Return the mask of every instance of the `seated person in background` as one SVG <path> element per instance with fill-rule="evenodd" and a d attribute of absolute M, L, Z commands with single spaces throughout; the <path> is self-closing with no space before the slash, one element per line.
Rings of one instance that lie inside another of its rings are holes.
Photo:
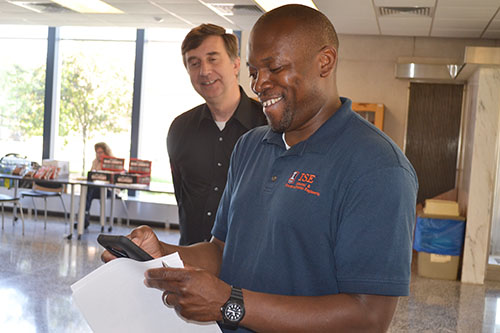
<path fill-rule="evenodd" d="M 103 156 L 109 156 L 113 157 L 113 154 L 109 146 L 104 142 L 99 142 L 94 145 L 96 156 L 92 163 L 91 171 L 95 171 L 102 170 L 101 165 L 101 160 Z M 85 229 L 87 229 L 89 225 L 90 212 L 91 204 L 94 199 L 100 199 L 100 187 L 90 186 L 88 188 L 87 195 L 85 211 Z M 110 197 L 110 191 L 108 190 L 107 196 Z"/>

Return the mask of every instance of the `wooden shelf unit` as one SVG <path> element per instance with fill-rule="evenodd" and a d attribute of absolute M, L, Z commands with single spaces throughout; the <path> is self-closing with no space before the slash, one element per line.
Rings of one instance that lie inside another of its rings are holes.
<path fill-rule="evenodd" d="M 360 103 L 352 102 L 352 109 L 374 125 L 381 130 L 383 130 L 384 116 L 384 104 L 380 103 Z"/>

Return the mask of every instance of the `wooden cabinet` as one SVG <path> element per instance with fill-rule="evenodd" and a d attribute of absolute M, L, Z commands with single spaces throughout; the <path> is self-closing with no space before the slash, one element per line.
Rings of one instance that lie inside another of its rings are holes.
<path fill-rule="evenodd" d="M 384 116 L 384 104 L 380 103 L 358 103 L 352 102 L 352 109 L 374 125 L 381 130 L 383 130 Z"/>

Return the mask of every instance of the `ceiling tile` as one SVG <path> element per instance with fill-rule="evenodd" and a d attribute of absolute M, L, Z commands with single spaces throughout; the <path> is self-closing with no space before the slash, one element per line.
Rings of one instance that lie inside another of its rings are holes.
<path fill-rule="evenodd" d="M 224 4 L 228 3 L 231 4 L 240 5 L 257 6 L 257 4 L 252 0 L 202 0 L 206 3 L 215 4 Z M 181 2 L 183 1 L 178 1 Z"/>
<path fill-rule="evenodd" d="M 497 30 L 489 29 L 483 34 L 482 38 L 494 39 L 500 39 L 500 29 Z"/>
<path fill-rule="evenodd" d="M 213 16 L 219 16 L 207 7 L 198 3 L 199 4 L 173 4 L 162 6 L 169 11 L 173 12 L 178 15 L 194 15 L 196 16 L 201 15 L 205 15 L 208 20 Z"/>
<path fill-rule="evenodd" d="M 467 7 L 471 8 L 484 7 L 496 7 L 500 6 L 498 0 L 439 0 L 438 5 L 439 8 L 440 6 L 447 7 Z"/>
<path fill-rule="evenodd" d="M 249 31 L 250 31 L 257 20 L 258 16 L 253 17 L 249 16 L 239 16 L 235 17 L 231 17 L 231 20 L 236 23 L 237 23 L 238 30 Z"/>
<path fill-rule="evenodd" d="M 500 30 L 500 20 L 494 20 L 494 22 L 493 20 L 489 26 L 488 27 L 488 31 L 489 29 L 496 30 Z"/>
<path fill-rule="evenodd" d="M 127 26 L 127 22 L 134 22 L 134 27 L 144 28 L 147 27 L 154 27 L 159 26 L 159 22 L 156 21 L 153 16 L 147 15 L 119 15 L 119 16 L 111 14 L 94 14 L 92 19 L 101 21 L 106 22 L 110 25 L 115 24 L 118 26 Z M 163 20 L 162 24 L 171 24 L 176 26 L 179 25 L 186 26 L 186 23 L 173 16 L 169 15 L 166 13 L 161 15 Z"/>
<path fill-rule="evenodd" d="M 447 7 L 439 5 L 435 12 L 434 19 L 459 19 L 463 18 L 470 19 L 479 19 L 490 20 L 492 16 L 495 12 L 497 8 L 495 7 Z"/>
<path fill-rule="evenodd" d="M 347 34 L 370 35 L 379 35 L 379 30 L 375 20 L 353 19 L 348 20 L 344 19 L 339 19 L 333 23 L 338 34 Z"/>
<path fill-rule="evenodd" d="M 339 34 L 353 34 L 368 35 L 379 34 L 379 25 L 382 35 L 415 36 L 427 36 L 430 25 L 428 20 L 419 20 L 423 17 L 410 17 L 404 15 L 396 17 L 381 17 L 378 25 L 374 6 L 437 6 L 434 16 L 432 36 L 478 38 L 500 6 L 500 0 L 336 0 L 314 0 L 318 8 L 331 19 Z M 84 25 L 94 26 L 99 25 L 109 26 L 190 28 L 194 25 L 211 22 L 233 29 L 250 30 L 260 14 L 253 16 L 237 15 L 229 18 L 234 24 L 227 21 L 196 0 L 105 0 L 110 4 L 127 12 L 129 15 L 96 16 L 92 15 L 80 16 L 68 16 L 64 14 L 40 14 L 0 0 L 0 24 Z M 497 14 L 497 19 L 491 23 L 483 38 L 497 38 L 497 33 L 500 29 L 500 14 Z M 254 0 L 204 0 L 210 3 L 230 3 L 255 6 Z M 155 22 L 154 17 L 163 17 L 163 22 Z"/>
<path fill-rule="evenodd" d="M 441 37 L 462 38 L 478 38 L 481 36 L 482 30 L 475 30 L 459 29 L 461 30 L 455 29 L 433 29 L 431 36 L 432 37 Z"/>
<path fill-rule="evenodd" d="M 141 2 L 146 2 L 160 4 L 199 4 L 201 3 L 197 0 L 136 0 L 134 1 Z M 113 0 L 117 2 L 126 1 L 131 1 L 129 0 Z"/>
<path fill-rule="evenodd" d="M 337 17 L 361 17 L 374 18 L 374 10 L 372 5 L 369 1 L 363 0 L 339 1 L 321 0 L 314 1 L 317 6 L 319 10 L 326 14 L 330 19 L 334 19 Z"/>
<path fill-rule="evenodd" d="M 373 7 L 370 2 L 363 0 L 342 1 L 320 0 L 315 2 L 319 10 L 321 10 L 332 22 L 337 32 L 337 33 L 356 34 L 379 34 L 375 13 Z"/>
<path fill-rule="evenodd" d="M 473 20 L 461 19 L 453 20 L 444 19 L 440 20 L 435 20 L 433 24 L 433 29 L 441 30 L 439 29 L 450 30 L 467 30 L 471 29 L 476 30 L 484 30 L 488 22 L 484 20 Z"/>
<path fill-rule="evenodd" d="M 379 20 L 380 29 L 382 34 L 391 35 L 423 36 L 427 36 L 429 33 L 431 25 L 431 18 L 427 17 L 380 17 Z"/>
<path fill-rule="evenodd" d="M 416 6 L 425 7 L 434 7 L 436 2 L 436 0 L 374 0 L 374 5 L 380 7 L 380 6 L 397 7 L 418 7 Z"/>
<path fill-rule="evenodd" d="M 10 3 L 6 2 L 0 2 L 0 12 L 5 13 L 17 13 L 30 12 L 34 13 L 34 12 L 26 8 L 20 6 L 14 5 Z"/>
<path fill-rule="evenodd" d="M 148 3 L 139 3 L 135 2 L 137 3 L 124 3 L 116 4 L 115 7 L 121 10 L 126 13 L 141 14 L 150 14 L 154 15 L 158 11 L 158 7 L 152 5 Z"/>

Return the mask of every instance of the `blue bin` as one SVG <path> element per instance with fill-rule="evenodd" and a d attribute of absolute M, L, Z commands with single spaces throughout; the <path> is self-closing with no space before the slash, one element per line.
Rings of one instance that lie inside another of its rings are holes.
<path fill-rule="evenodd" d="M 442 217 L 421 215 L 417 217 L 414 240 L 414 244 L 413 248 L 417 251 L 444 255 L 461 256 L 464 241 L 465 231 L 465 219 L 459 216 L 455 217 Z"/>

